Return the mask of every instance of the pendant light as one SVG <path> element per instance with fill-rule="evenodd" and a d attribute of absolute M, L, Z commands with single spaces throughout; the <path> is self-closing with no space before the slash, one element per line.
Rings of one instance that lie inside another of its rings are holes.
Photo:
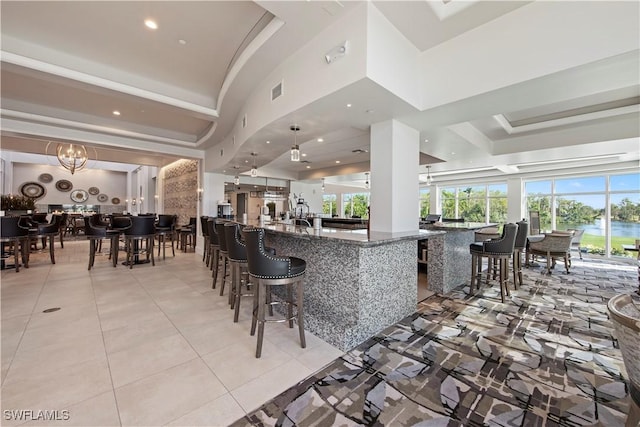
<path fill-rule="evenodd" d="M 255 156 L 257 156 L 257 153 L 252 152 L 251 154 L 254 158 L 253 163 L 250 174 L 250 176 L 255 178 L 256 177 L 258 176 L 258 172 L 255 159 Z"/>
<path fill-rule="evenodd" d="M 299 162 L 300 160 L 300 150 L 298 145 L 297 144 L 297 132 L 301 129 L 296 125 L 292 125 L 291 127 L 290 125 L 290 130 L 294 132 L 294 144 L 291 149 L 291 161 Z"/>
<path fill-rule="evenodd" d="M 321 180 L 322 182 L 322 184 L 321 189 L 323 193 L 325 190 L 325 178 L 322 178 Z"/>
<path fill-rule="evenodd" d="M 366 179 L 365 184 L 365 188 L 368 189 L 370 188 L 369 177 L 369 172 L 366 172 L 365 175 Z"/>
<path fill-rule="evenodd" d="M 426 182 L 425 182 L 427 186 L 430 186 L 432 184 L 433 180 L 431 176 L 430 175 L 430 167 L 432 167 L 428 165 L 427 168 L 427 175 Z"/>

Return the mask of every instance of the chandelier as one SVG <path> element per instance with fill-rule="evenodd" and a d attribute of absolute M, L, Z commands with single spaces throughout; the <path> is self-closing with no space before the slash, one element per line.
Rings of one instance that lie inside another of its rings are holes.
<path fill-rule="evenodd" d="M 88 157 L 86 148 L 82 145 L 66 144 L 57 144 L 56 155 L 59 162 L 62 166 L 73 174 L 75 171 L 83 169 L 87 163 Z"/>
<path fill-rule="evenodd" d="M 294 132 L 294 144 L 291 149 L 291 161 L 299 162 L 300 160 L 300 151 L 299 147 L 297 143 L 297 132 L 301 129 L 296 125 L 292 125 L 291 127 L 290 125 L 290 130 Z"/>

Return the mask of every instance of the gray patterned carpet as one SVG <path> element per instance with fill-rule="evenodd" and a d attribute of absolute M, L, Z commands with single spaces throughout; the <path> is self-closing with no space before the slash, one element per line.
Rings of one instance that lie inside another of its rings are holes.
<path fill-rule="evenodd" d="M 238 421 L 233 426 L 489 426 L 623 426 L 630 403 L 626 373 L 606 308 L 607 300 L 618 293 L 633 293 L 638 289 L 637 266 L 594 260 L 576 261 L 569 275 L 562 274 L 558 267 L 551 276 L 542 274 L 542 267 L 525 269 L 524 285 L 503 305 L 500 301 L 498 283 L 486 287 L 470 298 L 462 288 L 448 295 L 435 295 L 421 302 L 417 312 L 383 331 Z"/>

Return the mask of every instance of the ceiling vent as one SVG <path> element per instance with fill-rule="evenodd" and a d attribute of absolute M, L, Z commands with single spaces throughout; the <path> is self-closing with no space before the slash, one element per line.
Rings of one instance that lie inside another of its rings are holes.
<path fill-rule="evenodd" d="M 368 150 L 364 149 L 355 149 L 351 151 L 354 153 L 360 154 L 363 153 L 368 153 Z"/>
<path fill-rule="evenodd" d="M 273 101 L 280 97 L 283 93 L 283 83 L 281 80 L 281 82 L 276 85 L 276 86 L 272 88 L 271 93 L 271 101 Z"/>

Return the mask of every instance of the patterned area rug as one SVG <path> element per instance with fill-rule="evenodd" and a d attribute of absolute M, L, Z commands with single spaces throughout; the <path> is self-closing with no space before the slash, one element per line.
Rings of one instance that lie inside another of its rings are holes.
<path fill-rule="evenodd" d="M 497 282 L 484 287 L 472 297 L 466 294 L 468 287 L 446 295 L 435 295 L 421 302 L 417 312 L 385 330 L 238 421 L 232 426 L 380 426 L 623 426 L 630 403 L 626 373 L 606 308 L 607 300 L 616 294 L 636 292 L 638 285 L 636 267 L 593 260 L 575 261 L 570 275 L 561 274 L 558 268 L 551 276 L 541 274 L 542 268 L 525 269 L 524 286 L 512 291 L 510 300 L 501 304 Z"/>

